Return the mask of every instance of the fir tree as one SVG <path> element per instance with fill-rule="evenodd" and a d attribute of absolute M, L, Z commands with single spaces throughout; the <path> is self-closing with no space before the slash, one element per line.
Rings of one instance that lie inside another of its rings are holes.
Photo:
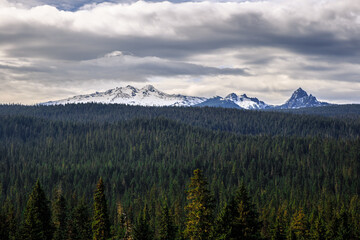
<path fill-rule="evenodd" d="M 326 240 L 326 229 L 324 220 L 322 215 L 319 215 L 315 221 L 314 226 L 312 230 L 311 236 L 313 240 Z"/>
<path fill-rule="evenodd" d="M 352 233 L 351 229 L 351 225 L 347 211 L 343 207 L 338 218 L 338 225 L 337 238 L 335 239 L 342 240 L 350 240 L 355 239 Z"/>
<path fill-rule="evenodd" d="M 231 230 L 230 239 L 239 239 L 252 240 L 260 238 L 260 229 L 261 225 L 258 219 L 258 215 L 252 202 L 244 185 L 241 185 L 237 191 L 234 199 L 229 205 L 230 209 L 232 210 L 234 215 L 231 223 Z"/>
<path fill-rule="evenodd" d="M 56 198 L 53 204 L 53 221 L 55 229 L 53 240 L 65 240 L 67 237 L 67 229 L 66 225 L 67 219 L 67 214 L 66 203 L 65 199 L 62 194 L 61 190 L 59 188 L 56 193 Z"/>
<path fill-rule="evenodd" d="M 295 212 L 292 218 L 290 229 L 289 237 L 291 240 L 295 239 L 298 240 L 307 239 L 308 237 L 308 232 L 309 228 L 307 220 L 302 208 L 299 209 L 299 210 Z"/>
<path fill-rule="evenodd" d="M 177 230 L 176 226 L 174 224 L 173 216 L 171 215 L 168 207 L 166 203 L 162 209 L 160 223 L 159 228 L 159 239 L 162 240 L 172 240 L 176 238 L 176 234 Z"/>
<path fill-rule="evenodd" d="M 282 214 L 280 213 L 279 212 L 276 218 L 275 222 L 272 229 L 271 230 L 271 239 L 274 240 L 286 240 L 286 233 L 285 220 Z"/>
<path fill-rule="evenodd" d="M 140 215 L 139 214 L 138 220 L 134 227 L 133 232 L 133 239 L 136 240 L 152 240 L 154 235 L 154 233 L 149 223 L 150 220 L 146 204 L 143 211 Z"/>
<path fill-rule="evenodd" d="M 29 197 L 24 215 L 23 238 L 27 240 L 37 240 L 41 239 L 44 240 L 48 240 L 52 239 L 53 231 L 53 227 L 51 223 L 51 214 L 45 194 L 40 185 L 39 180 L 37 180 L 32 192 Z"/>
<path fill-rule="evenodd" d="M 6 216 L 3 212 L 1 208 L 0 211 L 0 239 L 4 240 L 8 240 L 9 238 L 9 226 L 7 221 L 6 220 Z"/>
<path fill-rule="evenodd" d="M 198 170 L 194 170 L 194 175 L 191 180 L 187 194 L 188 205 L 186 206 L 187 216 L 186 228 L 184 232 L 185 237 L 191 240 L 198 240 L 209 239 L 212 234 L 213 220 L 213 211 L 214 205 L 212 196 L 207 188 L 208 183 L 203 175 L 201 170 L 197 169 Z"/>
<path fill-rule="evenodd" d="M 97 184 L 97 186 L 96 190 L 94 194 L 94 212 L 92 225 L 93 237 L 94 240 L 104 240 L 110 237 L 110 226 L 107 208 L 107 204 L 105 194 L 104 186 L 102 178 L 100 178 Z"/>
<path fill-rule="evenodd" d="M 225 240 L 230 239 L 231 232 L 232 228 L 230 223 L 233 221 L 233 213 L 231 207 L 227 204 L 225 204 L 225 205 L 221 210 L 216 219 L 215 224 L 213 236 L 216 239 L 221 240 Z"/>
<path fill-rule="evenodd" d="M 69 220 L 68 229 L 68 233 L 69 239 L 76 240 L 87 240 L 92 238 L 91 221 L 90 213 L 89 212 L 89 208 L 84 199 L 81 199 L 73 210 L 71 216 Z"/>

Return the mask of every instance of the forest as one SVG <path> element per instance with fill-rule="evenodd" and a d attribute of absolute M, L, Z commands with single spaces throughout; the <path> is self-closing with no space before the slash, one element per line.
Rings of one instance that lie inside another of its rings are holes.
<path fill-rule="evenodd" d="M 0 105 L 0 239 L 293 239 L 360 239 L 360 117 L 353 114 L 341 116 L 315 115 L 311 113 L 266 112 L 213 108 L 148 107 L 93 104 L 80 104 L 60 106 L 36 106 Z"/>

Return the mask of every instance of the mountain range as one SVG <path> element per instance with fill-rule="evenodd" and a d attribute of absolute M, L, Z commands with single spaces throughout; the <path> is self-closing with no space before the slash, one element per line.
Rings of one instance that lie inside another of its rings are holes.
<path fill-rule="evenodd" d="M 309 94 L 301 88 L 297 89 L 292 95 L 284 104 L 275 106 L 273 105 L 269 105 L 255 97 L 249 97 L 245 94 L 239 95 L 232 93 L 223 98 L 224 97 L 217 96 L 210 98 L 183 95 L 179 94 L 168 94 L 160 91 L 151 85 L 147 85 L 144 87 L 139 89 L 129 85 L 125 87 L 119 87 L 102 92 L 97 92 L 86 95 L 80 95 L 65 99 L 56 101 L 51 101 L 38 104 L 41 105 L 62 105 L 67 104 L 90 103 L 117 104 L 148 106 L 177 106 L 188 107 L 192 106 L 197 107 L 216 107 L 231 108 L 255 110 L 270 109 L 294 109 L 308 107 L 316 107 L 330 105 L 329 103 L 318 101 L 315 96 Z"/>

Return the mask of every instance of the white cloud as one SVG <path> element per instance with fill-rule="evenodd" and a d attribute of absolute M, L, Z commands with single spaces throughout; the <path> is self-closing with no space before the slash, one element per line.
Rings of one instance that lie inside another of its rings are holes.
<path fill-rule="evenodd" d="M 19 81 L 34 86 L 45 86 L 53 92 L 64 82 L 73 83 L 64 94 L 80 92 L 79 87 L 90 82 L 102 83 L 101 87 L 120 82 L 142 82 L 151 80 L 159 82 L 169 92 L 181 91 L 194 95 L 212 95 L 223 94 L 228 91 L 246 92 L 254 96 L 261 96 L 272 103 L 287 97 L 289 92 L 300 86 L 321 96 L 320 90 L 335 93 L 333 98 L 328 94 L 322 95 L 329 101 L 360 101 L 359 97 L 350 97 L 349 92 L 359 96 L 360 65 L 360 6 L 357 0 L 302 0 L 284 0 L 237 2 L 186 2 L 182 3 L 160 2 L 108 3 L 91 4 L 84 6 L 89 1 L 79 1 L 73 6 L 70 1 L 63 1 L 64 9 L 77 9 L 73 11 L 60 10 L 54 1 L 11 1 L 0 0 L 0 89 L 6 89 L 20 100 L 30 104 L 36 101 L 22 100 L 22 94 L 27 91 Z M 330 90 L 335 86 L 341 86 L 342 94 L 339 90 Z M 44 2 L 57 6 L 40 5 Z M 3 96 L 0 102 L 7 102 Z M 43 92 L 41 98 L 47 96 Z"/>

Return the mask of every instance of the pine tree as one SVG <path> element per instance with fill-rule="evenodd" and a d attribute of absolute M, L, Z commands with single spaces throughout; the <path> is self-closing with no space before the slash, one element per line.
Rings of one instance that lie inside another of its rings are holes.
<path fill-rule="evenodd" d="M 49 208 L 49 204 L 43 191 L 40 185 L 39 180 L 37 180 L 32 192 L 29 197 L 24 215 L 23 239 L 30 240 L 37 240 L 41 239 L 44 240 L 48 240 L 52 239 L 53 231 L 53 227 L 51 223 L 51 213 Z"/>
<path fill-rule="evenodd" d="M 69 217 L 68 232 L 68 239 L 75 240 L 88 240 L 92 238 L 91 219 L 88 205 L 86 204 L 84 199 L 81 199 L 73 210 L 70 219 Z"/>
<path fill-rule="evenodd" d="M 191 240 L 198 240 L 209 239 L 212 234 L 213 220 L 213 213 L 214 205 L 212 196 L 207 188 L 208 183 L 203 175 L 201 170 L 197 169 L 198 170 L 194 170 L 194 175 L 191 180 L 187 194 L 188 205 L 186 206 L 187 216 L 186 228 L 184 232 L 185 237 Z"/>
<path fill-rule="evenodd" d="M 94 240 L 104 240 L 110 237 L 110 226 L 107 208 L 107 204 L 105 194 L 104 186 L 102 178 L 100 178 L 97 184 L 97 186 L 96 190 L 94 194 L 94 212 L 92 225 L 93 237 Z"/>
<path fill-rule="evenodd" d="M 355 239 L 352 233 L 351 226 L 351 222 L 350 224 L 349 217 L 347 212 L 343 207 L 338 218 L 338 220 L 339 226 L 338 224 L 337 238 L 335 239 L 342 240 L 350 240 Z"/>
<path fill-rule="evenodd" d="M 133 239 L 136 240 L 152 240 L 154 235 L 154 233 L 150 226 L 149 221 L 150 220 L 146 204 L 143 211 L 140 215 L 139 214 L 138 220 L 134 227 L 133 232 Z"/>
<path fill-rule="evenodd" d="M 234 209 L 234 214 L 235 214 L 231 223 L 231 230 L 230 239 L 239 239 L 252 240 L 260 238 L 260 229 L 261 225 L 258 219 L 258 215 L 255 209 L 255 207 L 252 203 L 247 191 L 244 185 L 241 185 L 237 191 L 234 199 L 229 205 L 230 209 Z"/>
<path fill-rule="evenodd" d="M 7 221 L 6 220 L 6 216 L 3 212 L 1 208 L 0 211 L 0 239 L 4 240 L 8 240 L 9 238 L 9 226 Z"/>
<path fill-rule="evenodd" d="M 67 237 L 67 226 L 66 228 L 67 215 L 66 202 L 64 197 L 62 193 L 60 189 L 56 191 L 56 198 L 53 205 L 53 221 L 55 229 L 53 240 L 65 240 Z"/>
<path fill-rule="evenodd" d="M 312 230 L 311 236 L 313 240 L 325 240 L 326 238 L 326 229 L 324 220 L 322 215 L 319 215 L 315 221 L 314 226 Z"/>
<path fill-rule="evenodd" d="M 168 207 L 166 203 L 162 209 L 160 223 L 159 228 L 159 239 L 162 240 L 172 240 L 176 238 L 176 234 L 177 230 L 176 226 L 174 224 L 173 216 L 171 215 Z"/>
<path fill-rule="evenodd" d="M 233 221 L 233 215 L 234 215 L 231 208 L 228 204 L 225 204 L 225 205 L 221 210 L 217 217 L 216 221 L 215 222 L 213 237 L 216 239 L 221 240 L 225 240 L 230 239 L 231 232 L 232 228 L 230 223 Z"/>
<path fill-rule="evenodd" d="M 308 232 L 309 228 L 307 220 L 302 208 L 299 209 L 299 210 L 294 213 L 291 223 L 289 237 L 291 240 L 294 239 L 298 240 L 307 239 L 308 237 Z"/>
<path fill-rule="evenodd" d="M 234 197 L 230 201 L 222 210 L 219 215 L 216 222 L 215 231 L 215 239 L 247 239 L 251 240 L 260 238 L 260 224 L 258 220 L 258 215 L 253 204 L 251 202 L 250 198 L 244 185 L 241 185 L 238 189 Z"/>
<path fill-rule="evenodd" d="M 272 240 L 286 240 L 286 235 L 285 220 L 282 214 L 283 213 L 278 213 L 278 216 L 277 214 L 276 219 L 273 227 L 271 231 L 272 234 L 271 237 Z"/>

